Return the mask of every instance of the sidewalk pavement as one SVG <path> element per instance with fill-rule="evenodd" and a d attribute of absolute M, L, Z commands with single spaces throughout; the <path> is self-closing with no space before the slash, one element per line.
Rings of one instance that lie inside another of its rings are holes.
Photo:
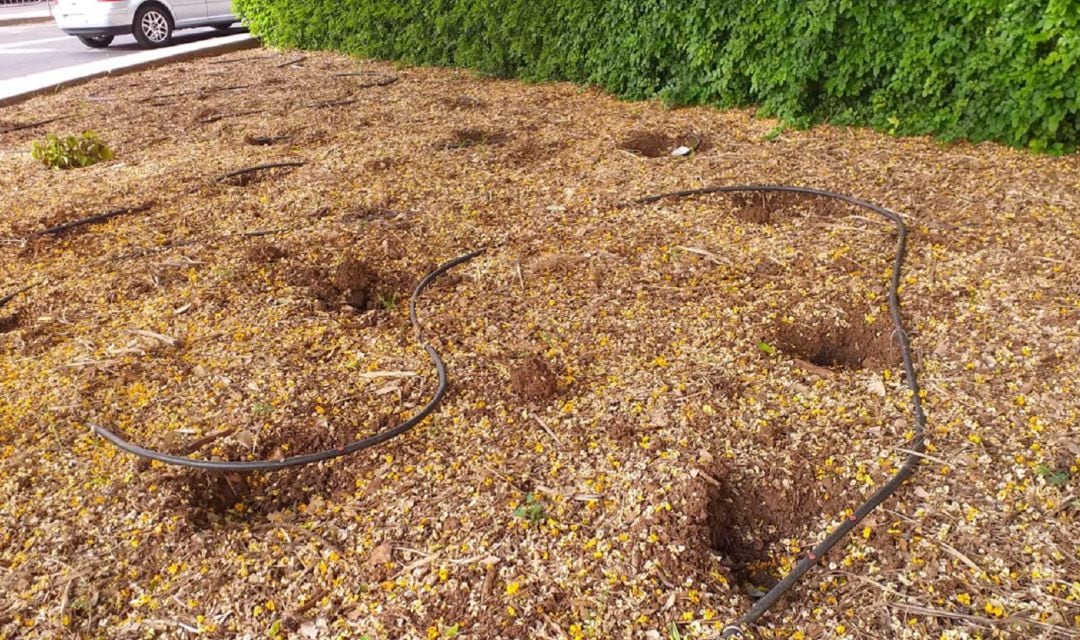
<path fill-rule="evenodd" d="M 214 38 L 158 49 L 152 49 L 114 58 L 109 58 L 7 80 L 0 82 L 0 107 L 23 101 L 35 95 L 82 83 L 98 77 L 135 72 L 169 63 L 220 54 L 259 46 L 259 40 L 247 33 Z"/>
<path fill-rule="evenodd" d="M 36 4 L 19 6 L 8 6 L 0 7 L 0 27 L 14 25 L 42 22 L 46 22 L 52 19 L 49 7 L 47 2 L 43 1 Z"/>

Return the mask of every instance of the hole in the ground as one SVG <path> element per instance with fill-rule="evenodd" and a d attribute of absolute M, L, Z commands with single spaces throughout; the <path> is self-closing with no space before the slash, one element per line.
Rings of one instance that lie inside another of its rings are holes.
<path fill-rule="evenodd" d="M 646 131 L 635 131 L 628 135 L 617 144 L 618 148 L 636 155 L 651 158 L 686 155 L 703 151 L 705 147 L 705 142 L 700 134 L 693 133 L 671 136 L 662 133 Z"/>
<path fill-rule="evenodd" d="M 798 539 L 824 513 L 831 509 L 833 500 L 824 500 L 825 491 L 810 469 L 775 470 L 760 478 L 745 476 L 726 467 L 719 467 L 710 473 L 711 481 L 708 487 L 706 520 L 711 550 L 721 556 L 748 589 L 767 591 L 777 581 L 773 555 L 788 553 L 774 546 L 786 539 Z"/>
<path fill-rule="evenodd" d="M 286 251 L 269 242 L 262 241 L 256 243 L 249 247 L 246 253 L 247 259 L 251 262 L 262 264 L 276 263 L 287 256 Z"/>
<path fill-rule="evenodd" d="M 487 103 L 483 100 L 472 96 L 464 95 L 459 96 L 442 98 L 437 101 L 440 105 L 449 110 L 471 110 L 486 107 Z"/>
<path fill-rule="evenodd" d="M 235 509 L 236 505 L 244 503 L 252 493 L 247 474 L 199 471 L 187 471 L 182 473 L 177 488 L 183 500 L 197 512 L 207 509 L 219 515 Z"/>
<path fill-rule="evenodd" d="M 732 201 L 736 208 L 734 215 L 741 220 L 756 224 L 777 224 L 795 217 L 804 216 L 831 218 L 837 217 L 844 208 L 844 204 L 832 199 L 805 194 L 782 192 L 756 192 L 752 193 L 736 193 L 731 196 Z"/>
<path fill-rule="evenodd" d="M 376 171 L 380 172 L 390 170 L 405 164 L 403 159 L 392 157 L 382 157 L 370 160 L 364 163 L 365 168 L 371 171 Z"/>
<path fill-rule="evenodd" d="M 468 128 L 454 131 L 451 136 L 439 146 L 444 149 L 457 149 L 481 146 L 495 146 L 503 144 L 510 140 L 510 136 L 503 132 L 478 128 Z"/>
<path fill-rule="evenodd" d="M 0 334 L 8 333 L 15 330 L 19 325 L 21 321 L 20 314 L 16 313 L 5 316 L 0 316 Z"/>
<path fill-rule="evenodd" d="M 855 311 L 855 304 L 834 314 L 806 319 L 797 319 L 791 323 L 780 321 L 774 327 L 770 344 L 791 356 L 816 367 L 852 369 L 879 368 L 897 365 L 901 361 L 900 350 L 893 336 L 893 328 L 887 319 L 879 317 L 871 324 L 867 323 L 864 315 Z"/>
<path fill-rule="evenodd" d="M 356 309 L 367 309 L 376 296 L 375 290 L 378 280 L 378 276 L 372 268 L 362 261 L 355 259 L 350 259 L 340 264 L 335 271 L 331 284 L 332 288 L 336 290 L 344 300 L 345 304 Z"/>
<path fill-rule="evenodd" d="M 373 310 L 393 311 L 405 298 L 406 279 L 382 274 L 361 259 L 348 258 L 332 270 L 310 267 L 299 269 L 293 275 L 291 284 L 307 287 L 313 297 L 325 308 L 336 309 L 350 307 L 358 311 Z"/>
<path fill-rule="evenodd" d="M 518 165 L 525 165 L 548 160 L 556 156 L 556 152 L 559 148 L 557 144 L 549 142 L 543 142 L 539 141 L 534 138 L 526 138 L 520 142 L 512 149 L 508 155 L 508 159 Z"/>
<path fill-rule="evenodd" d="M 201 529 L 213 526 L 224 517 L 250 523 L 262 520 L 266 515 L 323 499 L 344 486 L 337 473 L 323 465 L 308 465 L 289 474 L 268 475 L 257 473 L 243 473 L 194 470 L 183 470 L 178 473 L 165 471 L 151 477 L 153 482 L 160 486 L 167 506 L 183 515 L 191 526 Z"/>

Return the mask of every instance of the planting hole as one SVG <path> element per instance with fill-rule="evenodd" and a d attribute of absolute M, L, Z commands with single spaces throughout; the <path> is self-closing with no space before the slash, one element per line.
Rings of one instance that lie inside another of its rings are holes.
<path fill-rule="evenodd" d="M 703 150 L 703 140 L 700 135 L 692 133 L 676 136 L 670 136 L 661 133 L 642 131 L 637 131 L 631 133 L 617 144 L 618 148 L 637 155 L 649 158 L 655 158 L 672 156 L 676 150 L 684 151 L 674 155 L 688 155 Z"/>
<path fill-rule="evenodd" d="M 437 102 L 448 110 L 470 110 L 484 108 L 488 104 L 483 100 L 472 96 L 462 95 L 453 97 L 439 99 Z"/>
<path fill-rule="evenodd" d="M 493 146 L 500 145 L 508 141 L 511 137 L 506 134 L 498 131 L 493 131 L 477 128 L 462 129 L 455 130 L 449 139 L 440 145 L 442 149 L 457 149 L 474 147 L 479 146 Z"/>
<path fill-rule="evenodd" d="M 348 258 L 332 270 L 313 267 L 302 268 L 295 272 L 292 284 L 306 287 L 322 308 L 333 309 L 351 308 L 357 311 L 377 310 L 390 311 L 396 308 L 407 296 L 403 293 L 406 281 L 401 277 L 383 275 L 360 259 Z"/>
<path fill-rule="evenodd" d="M 253 244 L 247 251 L 247 259 L 252 262 L 256 263 L 265 264 L 275 263 L 286 257 L 287 253 L 282 249 L 268 242 L 263 241 Z"/>
<path fill-rule="evenodd" d="M 737 193 L 730 196 L 736 209 L 733 214 L 741 220 L 755 224 L 767 225 L 776 224 L 798 217 L 813 217 L 836 218 L 844 208 L 843 204 L 832 199 L 803 194 L 779 192 L 771 193 Z"/>
<path fill-rule="evenodd" d="M 20 315 L 17 313 L 5 316 L 0 316 L 0 334 L 8 333 L 15 330 L 20 325 Z"/>
<path fill-rule="evenodd" d="M 774 556 L 787 554 L 787 550 L 775 548 L 784 539 L 796 539 L 805 534 L 807 525 L 816 522 L 821 513 L 830 511 L 831 501 L 823 500 L 824 490 L 811 471 L 772 469 L 762 478 L 739 476 L 737 472 L 721 466 L 710 474 L 717 484 L 710 483 L 707 492 L 706 521 L 711 549 L 727 563 L 739 580 L 758 591 L 767 591 L 776 582 Z"/>
<path fill-rule="evenodd" d="M 857 370 L 865 368 L 881 368 L 898 364 L 901 359 L 899 348 L 892 336 L 893 329 L 887 320 L 879 318 L 872 324 L 867 324 L 862 314 L 851 311 L 844 311 L 835 317 L 820 317 L 791 323 L 779 322 L 774 329 L 774 335 L 769 343 L 784 353 L 817 367 Z"/>

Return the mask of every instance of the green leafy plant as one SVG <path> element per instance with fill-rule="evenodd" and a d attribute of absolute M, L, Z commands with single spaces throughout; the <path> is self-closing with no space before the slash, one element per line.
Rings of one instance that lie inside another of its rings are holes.
<path fill-rule="evenodd" d="M 1040 465 L 1036 470 L 1037 475 L 1045 479 L 1048 484 L 1055 487 L 1064 487 L 1071 479 L 1071 475 L 1068 469 L 1054 469 L 1046 465 Z"/>
<path fill-rule="evenodd" d="M 763 139 L 767 141 L 774 141 L 780 137 L 786 130 L 788 126 L 782 122 L 781 123 L 772 128 L 770 131 L 763 135 Z"/>
<path fill-rule="evenodd" d="M 935 134 L 944 139 L 994 140 L 1043 152 L 1060 153 L 1074 150 L 1080 137 L 1080 95 L 1075 78 L 1080 64 L 1080 12 L 1073 1 L 1019 2 L 1015 0 L 910 0 L 742 2 L 671 1 L 635 2 L 587 2 L 583 0 L 369 0 L 354 3 L 336 0 L 236 0 L 236 7 L 256 35 L 273 46 L 332 50 L 412 64 L 468 67 L 493 76 L 543 80 L 568 80 L 603 88 L 625 99 L 660 98 L 670 104 L 711 104 L 723 107 L 757 105 L 760 115 L 775 117 L 788 126 L 806 127 L 819 122 L 869 126 L 898 135 Z"/>
<path fill-rule="evenodd" d="M 378 295 L 378 302 L 382 309 L 386 311 L 392 311 L 397 308 L 399 301 L 399 297 L 397 293 L 383 295 L 383 294 Z"/>
<path fill-rule="evenodd" d="M 514 517 L 526 520 L 533 525 L 538 525 L 544 522 L 548 519 L 548 514 L 545 506 L 542 500 L 532 493 L 526 495 L 526 501 L 524 505 L 517 507 L 514 512 Z"/>
<path fill-rule="evenodd" d="M 114 159 L 114 154 L 104 141 L 93 131 L 85 131 L 79 136 L 69 136 L 62 138 L 54 134 L 48 134 L 44 141 L 34 143 L 32 153 L 33 158 L 54 169 L 69 169 L 89 166 L 101 161 Z"/>

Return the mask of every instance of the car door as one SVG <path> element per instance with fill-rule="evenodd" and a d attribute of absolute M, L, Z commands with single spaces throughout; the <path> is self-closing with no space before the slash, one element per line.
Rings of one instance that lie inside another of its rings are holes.
<path fill-rule="evenodd" d="M 235 17 L 232 11 L 232 4 L 231 0 L 205 0 L 208 18 L 208 22 L 216 22 L 221 23 L 235 21 Z"/>
<path fill-rule="evenodd" d="M 175 25 L 179 27 L 188 25 L 192 23 L 200 23 L 206 21 L 206 0 L 169 0 L 168 4 L 169 8 L 173 15 Z"/>

